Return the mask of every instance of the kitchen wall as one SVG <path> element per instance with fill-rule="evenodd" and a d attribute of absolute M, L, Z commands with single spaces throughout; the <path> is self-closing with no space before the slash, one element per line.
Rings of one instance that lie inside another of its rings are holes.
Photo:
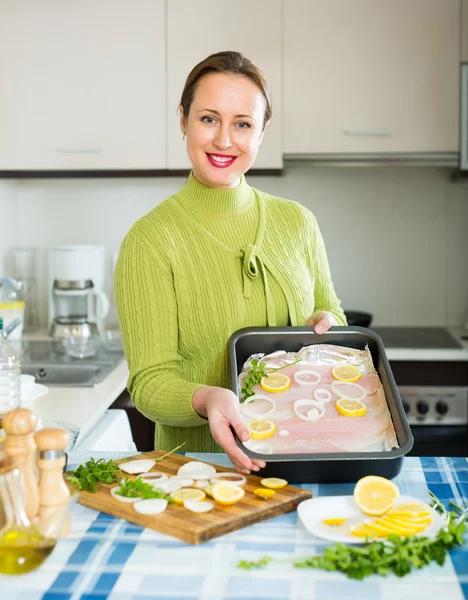
<path fill-rule="evenodd" d="M 249 177 L 250 184 L 271 193 L 299 201 L 316 214 L 324 236 L 336 289 L 344 308 L 372 311 L 377 325 L 440 325 L 457 326 L 463 324 L 468 305 L 468 182 L 454 183 L 450 180 L 451 169 L 421 167 L 313 167 L 309 164 L 288 164 L 282 177 Z M 108 252 L 108 291 L 111 291 L 111 259 L 132 223 L 183 185 L 183 178 L 158 179 L 115 179 L 19 180 L 15 182 L 0 182 L 0 204 L 2 227 L 0 252 L 14 245 L 39 246 L 43 248 L 58 244 L 105 244 Z M 46 287 L 41 285 L 42 319 L 46 320 Z M 45 256 L 43 252 L 40 276 L 44 283 Z M 4 273 L 9 264 L 8 252 L 4 252 Z M 111 322 L 115 320 L 115 310 L 110 317 Z"/>

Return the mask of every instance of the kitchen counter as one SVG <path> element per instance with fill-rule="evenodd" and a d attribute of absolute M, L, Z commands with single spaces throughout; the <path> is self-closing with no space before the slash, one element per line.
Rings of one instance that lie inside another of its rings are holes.
<path fill-rule="evenodd" d="M 322 551 L 328 543 L 309 535 L 300 522 L 295 511 L 220 537 L 199 546 L 193 546 L 172 538 L 76 504 L 72 508 L 72 533 L 59 543 L 50 557 L 38 571 L 19 577 L 0 576 L 1 596 L 13 600 L 38 600 L 44 598 L 56 600 L 147 600 L 151 598 L 162 600 L 336 600 L 345 599 L 400 600 L 417 598 L 461 600 L 468 599 L 468 546 L 450 553 L 443 567 L 433 564 L 400 579 L 393 575 L 386 578 L 373 576 L 362 581 L 349 580 L 341 573 L 294 568 L 288 559 L 305 557 Z M 428 488 L 447 504 L 451 500 L 457 502 L 468 501 L 468 458 L 405 458 L 402 472 L 395 480 L 402 493 L 426 500 Z M 303 485 L 316 496 L 352 494 L 353 484 Z M 287 560 L 272 564 L 261 570 L 246 571 L 236 568 L 240 560 L 257 560 L 266 555 Z M 192 454 L 194 458 L 230 467 L 226 456 L 218 454 Z M 74 466 L 87 460 L 90 454 L 76 452 L 69 455 L 70 466 Z M 103 453 L 104 458 L 118 458 L 126 455 Z M 95 459 L 102 455 L 94 452 Z"/>
<path fill-rule="evenodd" d="M 448 328 L 449 333 L 463 346 L 457 349 L 435 348 L 385 348 L 389 361 L 425 361 L 446 362 L 450 361 L 459 362 L 468 362 L 468 339 L 465 339 L 461 336 L 468 336 L 468 330 L 457 328 Z"/>

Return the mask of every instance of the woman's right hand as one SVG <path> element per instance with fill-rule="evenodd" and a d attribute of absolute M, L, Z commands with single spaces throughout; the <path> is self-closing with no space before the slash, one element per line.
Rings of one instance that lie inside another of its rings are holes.
<path fill-rule="evenodd" d="M 265 461 L 248 457 L 237 445 L 231 427 L 233 428 L 240 440 L 244 442 L 250 439 L 250 434 L 242 419 L 239 406 L 239 402 L 235 394 L 230 390 L 218 387 L 202 386 L 195 391 L 192 400 L 193 407 L 197 413 L 208 419 L 213 439 L 223 448 L 238 472 L 247 474 L 252 471 L 257 471 L 266 465 Z"/>

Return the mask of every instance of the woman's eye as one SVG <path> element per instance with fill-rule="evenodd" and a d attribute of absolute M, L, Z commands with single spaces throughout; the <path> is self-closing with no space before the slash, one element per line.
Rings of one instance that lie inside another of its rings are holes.
<path fill-rule="evenodd" d="M 211 124 L 215 122 L 215 119 L 213 117 L 209 116 L 203 116 L 201 120 L 206 123 Z"/>
<path fill-rule="evenodd" d="M 250 123 L 246 122 L 239 122 L 237 124 L 239 128 L 246 129 L 251 128 L 251 127 Z"/>

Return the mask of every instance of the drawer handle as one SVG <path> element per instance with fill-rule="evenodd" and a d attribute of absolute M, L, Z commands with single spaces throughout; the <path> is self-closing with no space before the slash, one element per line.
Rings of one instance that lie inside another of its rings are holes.
<path fill-rule="evenodd" d="M 380 129 L 376 130 L 343 130 L 346 135 L 358 137 L 359 136 L 367 136 L 384 137 L 388 137 L 392 135 L 392 131 L 387 129 Z"/>
<path fill-rule="evenodd" d="M 55 150 L 59 153 L 82 154 L 99 153 L 103 152 L 101 147 L 61 147 Z"/>

